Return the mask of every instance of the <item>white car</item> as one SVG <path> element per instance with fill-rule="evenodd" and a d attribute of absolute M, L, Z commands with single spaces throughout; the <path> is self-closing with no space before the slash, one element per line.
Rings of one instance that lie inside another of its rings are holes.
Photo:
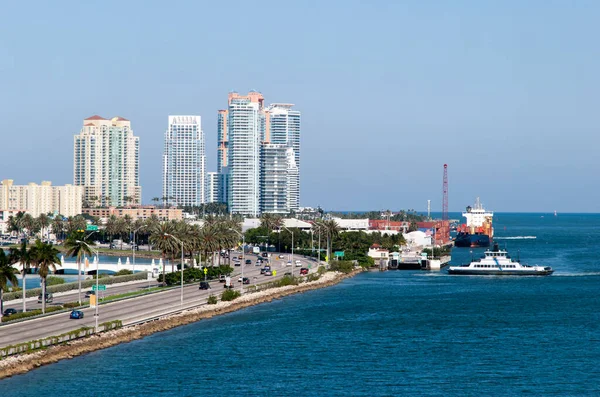
<path fill-rule="evenodd" d="M 295 262 L 295 266 L 297 267 L 301 267 L 302 265 L 300 260 L 296 260 Z"/>
<path fill-rule="evenodd" d="M 290 261 L 288 261 L 286 265 L 287 266 L 292 266 L 292 262 Z"/>

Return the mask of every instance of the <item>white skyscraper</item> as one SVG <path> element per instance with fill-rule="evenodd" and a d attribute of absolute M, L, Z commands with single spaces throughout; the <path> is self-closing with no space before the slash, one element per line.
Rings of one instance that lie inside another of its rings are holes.
<path fill-rule="evenodd" d="M 210 203 L 219 202 L 219 173 L 215 172 L 207 172 L 205 180 L 205 203 Z"/>
<path fill-rule="evenodd" d="M 141 203 L 141 187 L 139 183 L 139 137 L 134 136 L 130 121 L 121 117 L 106 119 L 96 115 L 85 119 L 80 134 L 74 136 L 74 185 L 84 187 L 84 199 L 93 204 L 118 206 Z"/>
<path fill-rule="evenodd" d="M 199 206 L 205 202 L 205 149 L 204 136 L 201 126 L 201 116 L 184 115 L 182 116 L 169 116 L 168 128 L 165 134 L 163 161 L 163 196 L 168 204 L 182 206 Z"/>

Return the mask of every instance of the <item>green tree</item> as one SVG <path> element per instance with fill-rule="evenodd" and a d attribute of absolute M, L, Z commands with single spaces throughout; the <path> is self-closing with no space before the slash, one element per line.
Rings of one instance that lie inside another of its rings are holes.
<path fill-rule="evenodd" d="M 60 215 L 55 216 L 53 220 L 52 221 L 51 227 L 56 239 L 59 240 L 63 238 L 64 232 L 64 223 L 62 215 L 58 214 Z"/>
<path fill-rule="evenodd" d="M 165 276 L 166 256 L 172 252 L 177 250 L 176 244 L 177 245 L 176 241 L 172 238 L 166 235 L 168 234 L 172 234 L 173 230 L 172 223 L 164 222 L 154 226 L 154 227 L 151 231 L 150 237 L 150 241 L 153 245 L 153 248 L 161 251 L 162 256 L 163 260 L 163 279 L 163 285 L 166 285 Z"/>
<path fill-rule="evenodd" d="M 44 243 L 39 240 L 37 240 L 35 244 L 31 249 L 30 255 L 34 258 L 38 266 L 38 272 L 41 279 L 42 295 L 42 313 L 45 313 L 46 305 L 46 285 L 47 277 L 50 271 L 56 272 L 56 265 L 60 265 L 60 259 L 58 258 L 59 250 L 55 248 L 52 244 Z"/>
<path fill-rule="evenodd" d="M 9 283 L 14 286 L 18 286 L 18 281 L 16 276 L 14 272 L 14 269 L 10 263 L 9 257 L 5 254 L 4 250 L 0 249 L 0 324 L 2 320 L 2 313 L 4 312 L 3 301 L 3 292 L 7 289 Z"/>
<path fill-rule="evenodd" d="M 9 252 L 9 264 L 20 264 L 22 269 L 22 287 L 23 295 L 22 299 L 23 311 L 25 314 L 26 310 L 26 276 L 29 271 L 32 262 L 29 251 L 27 247 L 27 242 L 28 241 L 24 240 L 19 248 L 11 248 Z"/>
<path fill-rule="evenodd" d="M 269 233 L 282 227 L 283 225 L 283 219 L 278 215 L 270 213 L 263 213 L 260 219 L 262 228 L 266 229 Z"/>
<path fill-rule="evenodd" d="M 67 256 L 74 257 L 76 258 L 78 269 L 78 301 L 81 305 L 81 263 L 85 255 L 91 256 L 92 254 L 90 247 L 94 245 L 94 242 L 89 239 L 85 234 L 85 231 L 80 229 L 71 233 L 65 242 L 64 246 L 65 246 Z"/>

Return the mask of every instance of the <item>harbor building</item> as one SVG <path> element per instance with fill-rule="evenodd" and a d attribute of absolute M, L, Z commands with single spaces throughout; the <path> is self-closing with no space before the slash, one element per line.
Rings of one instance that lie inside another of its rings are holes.
<path fill-rule="evenodd" d="M 201 117 L 193 115 L 178 115 L 168 117 L 168 127 L 165 133 L 163 159 L 163 180 L 162 197 L 166 198 L 168 204 L 172 206 L 199 206 L 205 202 L 205 143 L 204 136 L 201 126 Z"/>
<path fill-rule="evenodd" d="M 137 206 L 133 208 L 102 207 L 100 208 L 84 208 L 83 213 L 103 219 L 106 219 L 113 215 L 119 217 L 130 216 L 133 222 L 139 219 L 145 220 L 155 216 L 162 221 L 179 220 L 183 220 L 183 210 L 176 208 L 162 208 L 150 205 L 146 205 L 142 206 Z"/>
<path fill-rule="evenodd" d="M 219 173 L 215 172 L 207 172 L 205 179 L 205 203 L 210 203 L 219 202 Z"/>
<path fill-rule="evenodd" d="M 30 183 L 26 185 L 14 185 L 14 180 L 6 179 L 0 183 L 0 209 L 9 212 L 17 212 L 22 211 L 28 213 L 34 217 L 44 214 L 60 214 L 64 216 L 74 216 L 82 213 L 82 207 L 83 187 L 68 184 L 63 186 L 52 186 L 51 181 L 42 181 L 39 185 L 35 183 Z"/>
<path fill-rule="evenodd" d="M 122 206 L 122 205 L 141 204 L 141 187 L 139 181 L 139 137 L 134 136 L 131 127 L 131 122 L 125 118 L 119 117 L 108 119 L 95 115 L 84 120 L 80 133 L 74 136 L 74 185 L 83 187 L 84 200 L 93 204 Z"/>

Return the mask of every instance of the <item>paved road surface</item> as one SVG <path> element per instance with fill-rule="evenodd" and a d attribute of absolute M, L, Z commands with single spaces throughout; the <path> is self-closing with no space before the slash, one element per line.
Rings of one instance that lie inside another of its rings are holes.
<path fill-rule="evenodd" d="M 184 304 L 180 302 L 181 289 L 179 288 L 145 296 L 99 305 L 99 323 L 118 319 L 122 321 L 124 325 L 165 314 L 174 311 L 198 306 L 205 303 L 209 295 L 219 295 L 224 291 L 223 284 L 218 281 L 210 281 L 211 290 L 199 290 L 197 282 L 184 287 Z M 83 309 L 84 318 L 80 320 L 69 320 L 69 313 L 61 313 L 17 323 L 4 325 L 0 329 L 0 347 L 41 338 L 47 336 L 58 335 L 83 326 L 95 326 L 94 308 Z M 290 271 L 290 267 L 282 267 L 281 263 L 273 263 L 272 268 L 277 271 L 276 276 L 265 276 L 260 274 L 260 266 L 254 266 L 256 256 L 254 256 L 253 265 L 244 265 L 244 277 L 250 277 L 251 285 L 265 282 L 283 277 L 285 272 Z M 241 273 L 241 266 L 235 266 L 232 278 L 236 290 L 240 290 L 241 284 L 237 280 Z M 311 273 L 317 270 L 316 262 L 299 257 L 302 263 L 302 268 L 312 264 Z M 294 274 L 299 275 L 299 267 L 294 267 Z"/>

